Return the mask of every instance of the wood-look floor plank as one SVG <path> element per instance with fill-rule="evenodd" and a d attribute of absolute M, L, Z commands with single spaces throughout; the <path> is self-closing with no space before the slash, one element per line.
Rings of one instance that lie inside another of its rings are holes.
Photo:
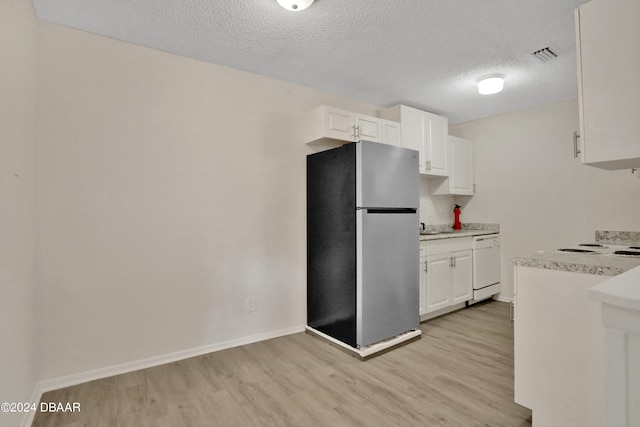
<path fill-rule="evenodd" d="M 460 426 L 529 427 L 531 412 L 513 402 L 513 329 L 508 317 L 508 304 L 491 301 L 422 323 L 422 339 L 363 362 L 337 349 L 316 337 L 302 333 L 226 350 L 46 393 L 41 401 L 81 402 L 81 413 L 38 413 L 33 423 L 34 427 L 161 427 L 240 426 L 244 427 L 335 426 L 361 427 L 378 426 Z"/>

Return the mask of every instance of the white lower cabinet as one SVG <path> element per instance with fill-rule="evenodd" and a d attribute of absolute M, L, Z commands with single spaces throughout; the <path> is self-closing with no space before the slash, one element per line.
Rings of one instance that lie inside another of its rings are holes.
<path fill-rule="evenodd" d="M 471 299 L 473 295 L 472 280 L 472 250 L 466 250 L 457 252 L 428 256 L 426 264 L 426 313 L 430 313 Z"/>
<path fill-rule="evenodd" d="M 565 426 L 598 427 L 605 426 L 605 334 L 600 303 L 589 298 L 589 289 L 611 277 L 606 276 L 519 266 L 514 266 L 514 401 L 532 410 L 535 426 Z"/>
<path fill-rule="evenodd" d="M 450 254 L 441 254 L 427 257 L 426 268 L 426 313 L 433 312 L 451 305 L 452 297 L 452 263 Z"/>
<path fill-rule="evenodd" d="M 427 313 L 426 308 L 426 285 L 427 263 L 427 257 L 423 255 L 424 249 L 421 243 L 420 256 L 420 263 L 419 286 L 419 315 L 422 316 Z"/>
<path fill-rule="evenodd" d="M 470 300 L 473 296 L 472 269 L 472 250 L 467 250 L 458 252 L 452 253 L 453 260 L 452 277 L 452 300 L 451 304 L 453 305 Z"/>
<path fill-rule="evenodd" d="M 432 313 L 472 299 L 473 295 L 472 274 L 472 242 L 471 237 L 453 238 L 422 242 L 421 254 L 420 297 L 420 315 Z"/>

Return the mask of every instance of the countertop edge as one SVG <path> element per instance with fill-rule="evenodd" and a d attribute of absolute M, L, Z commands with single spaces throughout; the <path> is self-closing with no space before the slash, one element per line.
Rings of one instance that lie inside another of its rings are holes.
<path fill-rule="evenodd" d="M 544 269 L 562 271 L 582 273 L 595 275 L 612 276 L 616 276 L 629 270 L 617 267 L 591 265 L 572 262 L 553 260 L 547 260 L 532 258 L 516 257 L 512 259 L 513 266 L 518 266 Z"/>
<path fill-rule="evenodd" d="M 484 235 L 499 234 L 499 230 L 491 230 L 487 229 L 479 230 L 474 230 L 464 229 L 462 230 L 458 230 L 451 233 L 446 233 L 431 235 L 420 235 L 419 238 L 420 241 L 429 241 L 454 238 Z"/>

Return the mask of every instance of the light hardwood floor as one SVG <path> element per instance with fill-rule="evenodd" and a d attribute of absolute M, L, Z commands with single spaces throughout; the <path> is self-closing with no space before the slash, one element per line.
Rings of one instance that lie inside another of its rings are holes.
<path fill-rule="evenodd" d="M 422 324 L 422 339 L 390 352 L 363 362 L 308 334 L 301 333 L 222 351 L 169 364 L 78 385 L 46 393 L 41 400 L 47 402 L 81 402 L 81 413 L 37 413 L 33 426 L 40 427 L 104 427 L 257 426 L 461 426 L 519 427 L 530 426 L 531 412 L 513 402 L 513 328 L 509 321 L 509 306 L 505 303 L 491 301 L 473 306 Z"/>

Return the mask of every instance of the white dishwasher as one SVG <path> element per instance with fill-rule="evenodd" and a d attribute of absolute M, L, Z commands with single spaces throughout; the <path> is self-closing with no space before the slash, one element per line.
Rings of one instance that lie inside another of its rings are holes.
<path fill-rule="evenodd" d="M 499 234 L 491 234 L 473 237 L 473 299 L 467 303 L 472 304 L 490 297 L 500 292 L 500 238 Z"/>

